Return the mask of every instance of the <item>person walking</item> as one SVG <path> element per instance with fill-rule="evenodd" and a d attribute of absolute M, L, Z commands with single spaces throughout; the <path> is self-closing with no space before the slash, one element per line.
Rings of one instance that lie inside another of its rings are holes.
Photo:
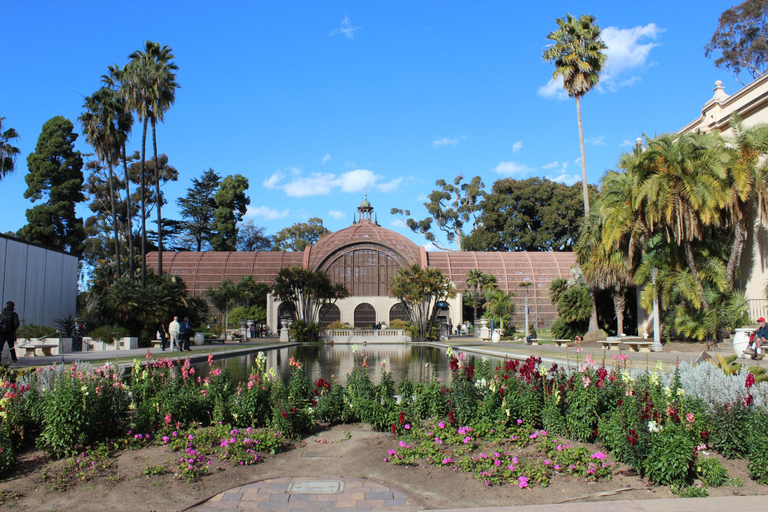
<path fill-rule="evenodd" d="M 180 326 L 179 333 L 181 337 L 181 350 L 191 351 L 190 346 L 190 337 L 192 333 L 190 322 L 188 317 L 185 317 Z"/>
<path fill-rule="evenodd" d="M 166 351 L 166 346 L 168 342 L 168 333 L 163 322 L 161 321 L 158 326 L 157 330 L 157 334 L 161 342 L 161 347 L 162 351 Z"/>
<path fill-rule="evenodd" d="M 18 315 L 14 310 L 15 306 L 14 302 L 8 301 L 0 316 L 0 358 L 5 344 L 8 343 L 9 350 L 13 364 L 17 362 L 17 357 L 14 345 L 16 338 L 16 331 L 19 327 L 20 323 Z"/>
<path fill-rule="evenodd" d="M 173 321 L 169 323 L 170 344 L 170 348 L 172 352 L 174 349 L 174 345 L 177 349 L 181 349 L 180 342 L 180 325 L 178 321 L 178 317 L 174 315 Z"/>

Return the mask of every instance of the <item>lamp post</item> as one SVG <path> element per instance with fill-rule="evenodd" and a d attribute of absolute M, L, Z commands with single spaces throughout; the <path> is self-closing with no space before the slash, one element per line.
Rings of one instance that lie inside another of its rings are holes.
<path fill-rule="evenodd" d="M 658 295 L 656 286 L 656 282 L 658 275 L 658 269 L 654 267 L 650 272 L 652 281 L 653 289 L 653 335 L 654 339 L 651 348 L 653 352 L 664 350 L 660 342 L 660 325 L 659 318 Z"/>

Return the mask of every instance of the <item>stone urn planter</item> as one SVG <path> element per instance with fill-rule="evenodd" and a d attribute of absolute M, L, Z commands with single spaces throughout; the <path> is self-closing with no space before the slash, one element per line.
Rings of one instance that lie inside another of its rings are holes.
<path fill-rule="evenodd" d="M 494 343 L 499 343 L 501 339 L 501 335 L 499 331 L 497 330 L 496 330 L 492 333 L 491 338 L 491 342 Z"/>
<path fill-rule="evenodd" d="M 735 334 L 732 339 L 733 349 L 735 354 L 739 357 L 743 354 L 747 347 L 749 343 L 749 338 L 751 333 L 756 332 L 757 327 L 744 327 L 735 329 Z"/>

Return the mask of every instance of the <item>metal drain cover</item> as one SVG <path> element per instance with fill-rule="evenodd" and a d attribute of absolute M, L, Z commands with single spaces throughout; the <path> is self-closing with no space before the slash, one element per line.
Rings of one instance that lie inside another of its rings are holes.
<path fill-rule="evenodd" d="M 289 494 L 338 494 L 344 491 L 344 482 L 339 480 L 294 480 L 289 484 L 288 491 Z"/>

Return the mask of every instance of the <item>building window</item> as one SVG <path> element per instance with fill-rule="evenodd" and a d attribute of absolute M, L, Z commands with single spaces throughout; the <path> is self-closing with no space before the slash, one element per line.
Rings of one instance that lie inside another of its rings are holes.
<path fill-rule="evenodd" d="M 334 322 L 340 321 L 340 310 L 337 305 L 333 304 L 326 304 L 321 307 L 319 313 L 319 323 L 321 327 L 325 327 L 329 325 Z"/>
<path fill-rule="evenodd" d="M 389 315 L 389 319 L 390 325 L 393 320 L 398 320 L 409 321 L 408 315 L 406 311 L 400 302 L 398 302 L 390 308 Z"/>
<path fill-rule="evenodd" d="M 397 273 L 400 266 L 395 258 L 383 252 L 373 249 L 357 249 L 344 253 L 329 265 L 327 272 L 333 283 L 343 283 L 352 296 L 388 296 L 391 280 Z"/>
<path fill-rule="evenodd" d="M 371 328 L 376 322 L 376 312 L 373 306 L 367 303 L 362 303 L 355 308 L 354 315 L 354 327 L 359 328 Z"/>

